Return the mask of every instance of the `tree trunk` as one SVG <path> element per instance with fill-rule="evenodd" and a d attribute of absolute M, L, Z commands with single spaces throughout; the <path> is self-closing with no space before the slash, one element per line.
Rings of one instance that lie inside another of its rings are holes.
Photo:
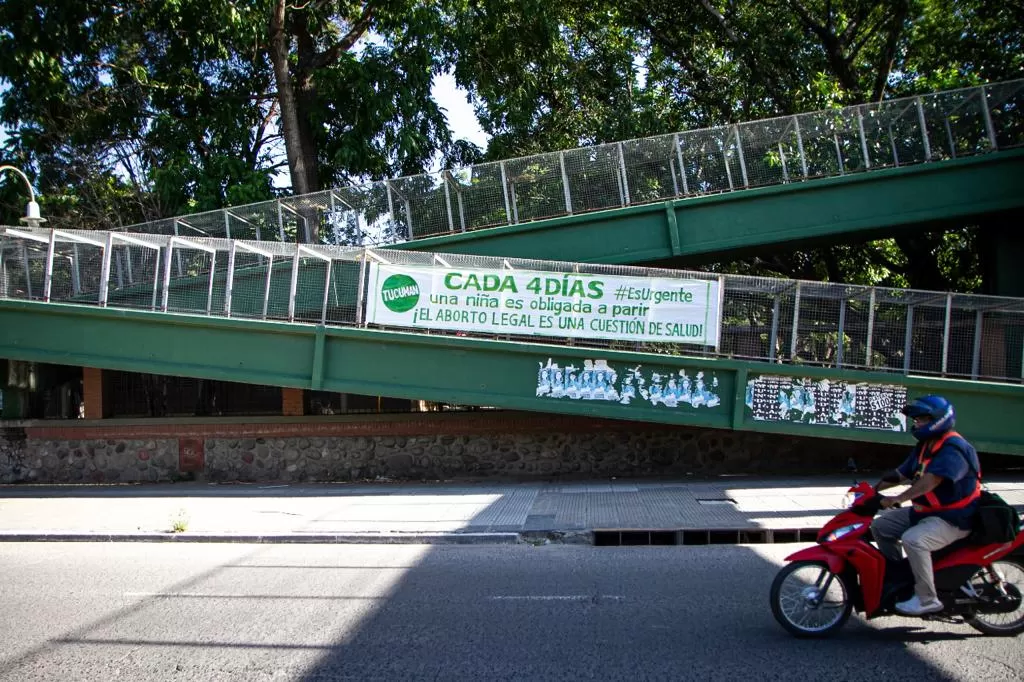
<path fill-rule="evenodd" d="M 931 291 L 945 291 L 951 289 L 951 284 L 943 274 L 938 264 L 934 251 L 935 244 L 927 234 L 917 237 L 905 235 L 895 236 L 896 245 L 903 251 L 907 258 L 907 263 L 904 273 L 908 281 L 910 288 Z"/>
<path fill-rule="evenodd" d="M 304 140 L 302 133 L 300 105 L 289 67 L 290 37 L 286 29 L 286 0 L 275 0 L 269 24 L 270 47 L 269 52 L 274 72 L 281 115 L 280 117 L 292 184 L 293 193 L 297 195 L 307 194 L 317 190 L 315 167 L 316 161 L 313 140 Z"/>

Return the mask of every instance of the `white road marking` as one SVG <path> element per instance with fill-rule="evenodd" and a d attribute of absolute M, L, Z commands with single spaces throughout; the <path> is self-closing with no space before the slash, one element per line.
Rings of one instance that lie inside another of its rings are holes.
<path fill-rule="evenodd" d="M 619 600 L 625 599 L 625 596 L 613 595 L 511 595 L 496 595 L 489 598 L 493 600 L 509 600 L 532 601 L 588 601 L 596 599 Z"/>

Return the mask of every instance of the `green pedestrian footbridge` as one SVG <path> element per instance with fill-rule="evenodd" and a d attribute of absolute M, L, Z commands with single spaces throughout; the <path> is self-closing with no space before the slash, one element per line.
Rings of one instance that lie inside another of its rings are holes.
<path fill-rule="evenodd" d="M 462 404 L 907 445 L 907 426 L 899 411 L 908 396 L 938 391 L 956 401 L 963 431 L 982 451 L 1024 455 L 1024 290 L 1024 234 L 1008 227 L 1024 213 L 1024 80 L 569 150 L 390 180 L 140 224 L 112 232 L 0 227 L 0 358 Z M 938 230 L 968 222 L 994 226 L 999 290 L 1014 296 L 985 296 L 712 274 L 677 269 L 821 243 L 858 242 L 912 228 Z"/>
<path fill-rule="evenodd" d="M 0 239 L 0 357 L 20 360 L 619 419 L 903 444 L 909 439 L 900 409 L 909 396 L 937 390 L 957 402 L 965 433 L 985 452 L 1024 454 L 1024 436 L 1017 422 L 1024 411 L 1024 299 L 864 287 L 647 268 L 384 249 L 128 233 L 4 227 Z"/>

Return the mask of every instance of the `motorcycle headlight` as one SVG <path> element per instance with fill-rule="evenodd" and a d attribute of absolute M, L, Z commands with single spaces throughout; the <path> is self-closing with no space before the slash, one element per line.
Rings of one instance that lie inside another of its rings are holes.
<path fill-rule="evenodd" d="M 865 525 L 863 522 L 853 524 L 837 529 L 829 534 L 824 541 L 827 542 L 831 542 L 837 540 L 846 535 L 863 527 Z"/>

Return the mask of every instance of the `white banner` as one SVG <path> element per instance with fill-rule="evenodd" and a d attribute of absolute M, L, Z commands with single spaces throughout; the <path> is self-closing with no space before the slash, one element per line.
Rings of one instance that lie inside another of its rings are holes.
<path fill-rule="evenodd" d="M 707 280 L 612 276 L 595 274 L 391 265 L 370 263 L 366 315 L 367 323 L 425 329 L 597 339 L 608 339 L 718 346 L 720 327 L 720 281 Z"/>

